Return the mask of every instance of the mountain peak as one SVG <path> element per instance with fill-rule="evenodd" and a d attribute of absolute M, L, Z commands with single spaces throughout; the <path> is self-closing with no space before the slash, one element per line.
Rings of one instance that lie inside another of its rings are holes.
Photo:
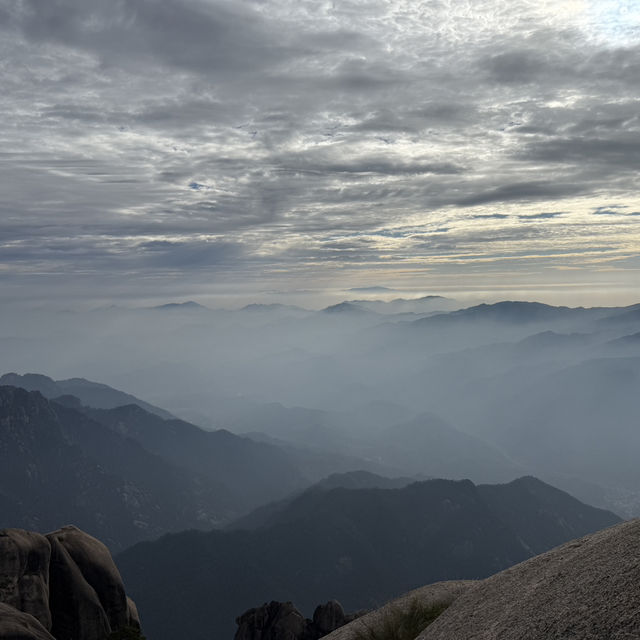
<path fill-rule="evenodd" d="M 333 305 L 328 306 L 322 310 L 325 313 L 346 313 L 363 314 L 368 312 L 358 305 L 352 302 L 347 301 L 343 301 L 343 302 Z"/>
<path fill-rule="evenodd" d="M 210 310 L 209 308 L 196 302 L 192 301 L 186 301 L 178 303 L 174 302 L 168 303 L 151 307 L 149 308 L 156 310 Z"/>

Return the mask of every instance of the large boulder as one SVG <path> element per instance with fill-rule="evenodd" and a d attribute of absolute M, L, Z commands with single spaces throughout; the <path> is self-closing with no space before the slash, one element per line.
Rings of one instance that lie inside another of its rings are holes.
<path fill-rule="evenodd" d="M 5 529 L 0 531 L 0 601 L 18 610 L 31 615 L 42 624 L 45 629 L 51 629 L 51 615 L 49 607 L 49 565 L 51 552 L 49 543 L 45 537 L 37 533 L 16 529 Z"/>
<path fill-rule="evenodd" d="M 486 579 L 455 601 L 447 611 L 418 636 L 418 640 L 546 640 L 561 638 L 568 640 L 631 640 L 640 638 L 640 520 L 633 520 L 565 544 Z"/>
<path fill-rule="evenodd" d="M 127 625 L 128 619 L 128 606 L 123 581 L 108 549 L 102 542 L 73 526 L 67 526 L 47 535 L 48 540 L 53 544 L 54 540 L 62 546 L 78 569 L 85 583 L 94 591 L 112 630 L 117 630 Z"/>
<path fill-rule="evenodd" d="M 282 602 L 272 601 L 257 608 L 250 609 L 236 619 L 238 629 L 235 635 L 235 640 L 299 640 L 303 635 L 306 629 L 307 621 L 291 602 Z"/>
<path fill-rule="evenodd" d="M 319 638 L 326 635 L 336 629 L 342 626 L 354 618 L 351 616 L 347 616 L 341 604 L 337 600 L 332 600 L 324 604 L 317 607 L 314 612 L 311 626 Z"/>
<path fill-rule="evenodd" d="M 105 640 L 112 631 L 107 616 L 93 587 L 87 582 L 65 547 L 55 537 L 51 537 L 50 592 L 50 604 L 52 615 L 52 633 L 57 638 L 73 640 Z"/>
<path fill-rule="evenodd" d="M 122 579 L 107 548 L 99 541 L 73 526 L 67 526 L 45 536 L 19 529 L 0 529 L 0 640 L 7 640 L 55 638 L 59 640 L 107 640 L 111 634 L 129 628 L 140 630 L 139 616 L 134 602 L 126 596 Z"/>
<path fill-rule="evenodd" d="M 19 611 L 13 607 L 4 603 L 0 603 L 0 638 L 10 640 L 56 640 L 36 618 L 29 614 Z"/>

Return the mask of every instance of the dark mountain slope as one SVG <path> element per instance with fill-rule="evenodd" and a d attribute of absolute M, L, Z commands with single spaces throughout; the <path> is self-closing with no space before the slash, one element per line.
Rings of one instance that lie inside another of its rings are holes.
<path fill-rule="evenodd" d="M 490 492 L 467 481 L 433 480 L 398 489 L 337 489 L 307 492 L 287 505 L 269 526 L 260 530 L 204 533 L 192 532 L 166 536 L 156 542 L 139 544 L 120 555 L 118 561 L 126 584 L 139 605 L 147 633 L 156 640 L 187 636 L 193 640 L 232 637 L 234 630 L 234 617 L 249 608 L 270 600 L 293 601 L 307 614 L 317 603 L 336 597 L 349 610 L 375 606 L 388 598 L 422 584 L 447 579 L 484 577 L 531 556 L 534 550 L 544 548 L 549 540 L 564 540 L 620 521 L 612 514 L 583 505 L 578 513 L 575 500 L 566 494 L 545 491 L 532 480 L 523 480 Z"/>
<path fill-rule="evenodd" d="M 493 512 L 512 529 L 528 550 L 533 554 L 538 554 L 573 538 L 583 535 L 586 531 L 598 530 L 611 525 L 614 521 L 619 519 L 609 512 L 586 505 L 568 494 L 534 477 L 526 476 L 504 485 L 479 485 L 478 490 Z"/>
<path fill-rule="evenodd" d="M 210 527 L 229 518 L 233 504 L 225 487 L 178 468 L 146 450 L 138 443 L 106 428 L 79 412 L 47 400 L 38 392 L 29 392 L 20 388 L 2 386 L 0 390 L 0 503 L 7 508 L 2 510 L 0 526 L 29 527 L 43 532 L 72 522 L 99 536 L 114 549 L 120 549 L 135 542 L 187 527 Z"/>

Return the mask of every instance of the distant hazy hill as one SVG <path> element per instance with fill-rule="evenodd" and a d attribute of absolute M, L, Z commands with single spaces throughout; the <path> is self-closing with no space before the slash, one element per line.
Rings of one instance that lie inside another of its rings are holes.
<path fill-rule="evenodd" d="M 360 314 L 369 313 L 373 313 L 354 302 L 345 301 L 340 303 L 329 306 L 322 310 L 322 313 L 334 314 L 339 313 Z"/>
<path fill-rule="evenodd" d="M 0 385 L 6 385 L 19 387 L 32 391 L 38 391 L 49 400 L 60 396 L 71 395 L 77 397 L 83 405 L 97 408 L 108 409 L 124 405 L 135 404 L 150 412 L 165 418 L 173 418 L 169 412 L 141 400 L 132 395 L 103 384 L 94 382 L 81 378 L 73 378 L 65 380 L 54 380 L 42 374 L 30 373 L 22 375 L 14 373 L 8 373 L 0 377 Z"/>
<path fill-rule="evenodd" d="M 613 514 L 584 505 L 568 495 L 532 478 L 524 478 L 507 485 L 493 487 L 477 486 L 468 481 L 436 480 L 413 484 L 401 489 L 337 489 L 307 492 L 288 504 L 267 527 L 252 531 L 213 532 L 188 532 L 167 536 L 155 542 L 138 544 L 117 558 L 126 584 L 138 604 L 146 631 L 156 640 L 187 636 L 193 640 L 233 637 L 235 617 L 250 607 L 272 600 L 293 600 L 307 615 L 315 604 L 337 597 L 348 610 L 374 606 L 397 594 L 426 583 L 446 579 L 484 577 L 564 541 L 620 521 Z"/>
<path fill-rule="evenodd" d="M 104 539 L 115 549 L 179 529 L 221 526 L 261 505 L 284 498 L 333 472 L 356 469 L 368 463 L 357 458 L 289 446 L 282 447 L 238 436 L 224 430 L 206 431 L 184 421 L 173 418 L 166 420 L 133 403 L 108 409 L 97 409 L 83 405 L 77 397 L 67 394 L 48 402 L 41 394 L 5 386 L 7 399 L 4 408 L 10 429 L 0 432 L 0 447 L 18 453 L 7 461 L 5 481 L 0 484 L 0 505 L 6 503 L 2 525 L 50 529 L 68 522 L 74 522 Z M 101 499 L 87 499 L 80 478 L 74 478 L 77 457 L 90 466 L 83 476 L 92 488 L 101 486 L 101 474 L 113 475 L 112 492 Z M 36 383 L 51 395 L 57 394 L 62 386 L 45 376 L 30 375 L 13 377 L 21 382 Z M 53 463 L 41 450 L 53 433 L 57 435 L 57 446 L 63 451 Z M 37 408 L 22 428 L 9 416 L 22 415 L 21 402 Z M 124 399 L 131 397 L 106 387 L 108 398 Z M 49 480 L 42 483 L 23 478 L 24 472 L 39 478 L 43 473 Z M 62 388 L 100 389 L 104 386 L 89 383 Z M 66 487 L 58 496 L 51 496 L 56 484 Z M 122 508 L 122 512 L 107 518 L 105 512 Z M 51 420 L 55 427 L 49 434 L 46 420 Z M 79 515 L 74 511 L 76 503 L 84 505 Z M 28 447 L 21 444 L 24 437 L 31 443 Z M 8 472 L 17 465 L 16 475 Z"/>
<path fill-rule="evenodd" d="M 293 457 L 274 445 L 255 442 L 248 438 L 242 438 L 224 430 L 206 431 L 182 420 L 163 420 L 133 404 L 108 410 L 84 409 L 91 418 L 110 429 L 138 442 L 147 450 L 178 466 L 195 472 L 211 481 L 225 486 L 233 501 L 235 513 L 241 513 L 269 501 L 286 495 L 309 484 Z"/>
<path fill-rule="evenodd" d="M 498 303 L 488 304 L 482 304 L 446 313 L 442 313 L 414 321 L 414 326 L 424 329 L 429 328 L 446 328 L 450 330 L 464 327 L 477 329 L 485 325 L 500 325 L 523 329 L 528 327 L 537 325 L 544 326 L 548 330 L 555 327 L 580 327 L 581 323 L 592 322 L 600 322 L 613 314 L 618 314 L 620 310 L 613 308 L 593 308 L 554 306 L 536 302 L 518 301 L 503 301 Z"/>
<path fill-rule="evenodd" d="M 510 460 L 496 448 L 480 439 L 460 431 L 435 414 L 425 413 L 413 419 L 391 427 L 372 437 L 371 441 L 380 460 L 391 467 L 400 468 L 406 473 L 423 473 L 433 477 L 458 478 L 470 477 L 479 482 L 508 480 L 522 473 L 522 468 Z"/>
<path fill-rule="evenodd" d="M 210 311 L 209 308 L 193 301 L 187 301 L 180 303 L 171 302 L 173 303 L 168 303 L 148 308 L 155 310 L 178 311 L 180 310 L 185 311 Z"/>

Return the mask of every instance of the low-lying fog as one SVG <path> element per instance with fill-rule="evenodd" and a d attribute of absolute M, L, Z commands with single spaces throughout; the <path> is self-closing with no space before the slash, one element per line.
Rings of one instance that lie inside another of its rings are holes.
<path fill-rule="evenodd" d="M 223 428 L 266 440 L 355 456 L 393 475 L 468 477 L 475 481 L 501 481 L 527 474 L 536 475 L 593 504 L 606 506 L 624 516 L 640 515 L 640 428 L 640 305 L 623 308 L 571 308 L 508 302 L 459 310 L 455 301 L 433 297 L 412 300 L 351 302 L 317 311 L 279 305 L 253 305 L 237 311 L 214 310 L 194 304 L 138 309 L 114 307 L 86 312 L 3 312 L 0 328 L 4 372 L 40 372 L 55 378 L 84 377 L 122 389 L 207 429 Z"/>

